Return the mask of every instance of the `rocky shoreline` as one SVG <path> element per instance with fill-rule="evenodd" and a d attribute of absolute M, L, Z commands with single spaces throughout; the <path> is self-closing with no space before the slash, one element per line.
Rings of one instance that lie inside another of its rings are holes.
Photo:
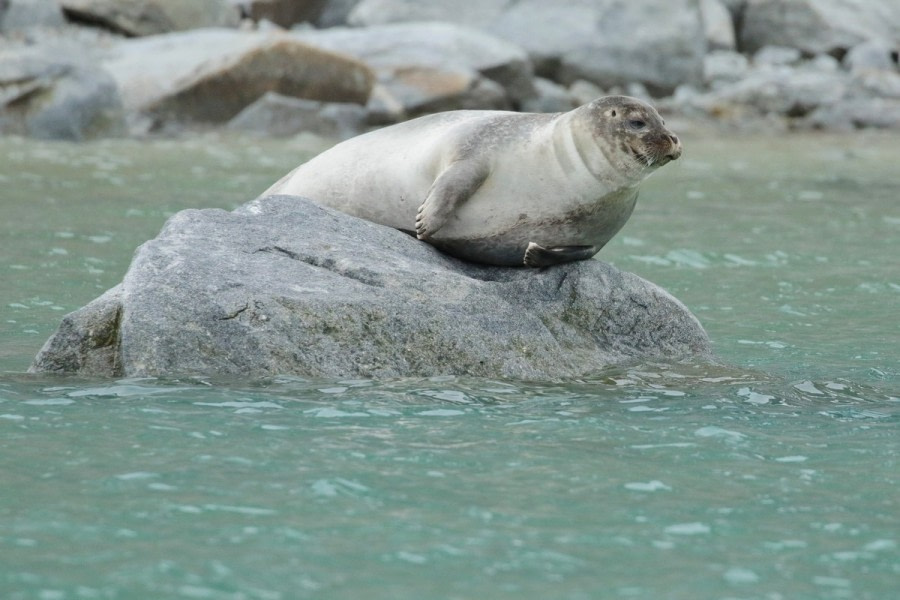
<path fill-rule="evenodd" d="M 304 131 L 342 139 L 370 128 L 437 111 L 457 109 L 502 109 L 541 112 L 562 112 L 603 94 L 624 93 L 650 100 L 666 115 L 701 121 L 732 129 L 773 130 L 814 129 L 848 131 L 864 128 L 900 128 L 900 4 L 841 0 L 651 0 L 630 4 L 612 0 L 578 0 L 557 5 L 535 0 L 461 0 L 454 2 L 395 0 L 127 0 L 0 0 L 0 134 L 75 141 L 115 136 L 176 135 L 187 130 L 224 128 L 264 136 L 290 136 Z"/>

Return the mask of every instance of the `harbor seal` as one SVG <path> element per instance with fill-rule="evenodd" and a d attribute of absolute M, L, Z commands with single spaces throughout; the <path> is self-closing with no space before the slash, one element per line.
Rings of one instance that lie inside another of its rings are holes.
<path fill-rule="evenodd" d="M 338 144 L 290 172 L 261 196 L 280 194 L 300 195 L 350 214 L 411 233 L 448 254 L 467 260 L 491 265 L 543 267 L 592 257 L 621 229 L 633 211 L 640 184 L 652 171 L 681 156 L 682 146 L 654 108 L 637 99 L 623 96 L 605 96 L 566 113 L 548 114 L 461 110 L 433 114 L 367 133 Z"/>

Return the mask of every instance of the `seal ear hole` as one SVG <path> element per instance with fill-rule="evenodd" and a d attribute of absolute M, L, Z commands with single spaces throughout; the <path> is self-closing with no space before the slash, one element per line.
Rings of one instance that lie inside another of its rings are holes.
<path fill-rule="evenodd" d="M 613 108 L 610 112 L 610 116 L 612 117 L 616 117 L 617 115 L 617 111 L 614 109 Z"/>

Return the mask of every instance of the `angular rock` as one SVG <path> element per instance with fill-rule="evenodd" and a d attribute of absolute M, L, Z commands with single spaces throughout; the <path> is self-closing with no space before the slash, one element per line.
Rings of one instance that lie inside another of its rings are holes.
<path fill-rule="evenodd" d="M 366 103 L 374 82 L 374 75 L 367 66 L 348 56 L 316 48 L 282 32 L 257 33 L 222 29 L 206 29 L 123 41 L 103 64 L 118 83 L 126 108 L 133 113 L 149 117 L 156 127 L 168 121 L 218 123 L 227 121 L 267 92 L 271 91 L 290 96 L 322 101 Z"/>
<path fill-rule="evenodd" d="M 268 92 L 261 98 L 243 110 L 227 124 L 227 129 L 269 137 L 287 137 L 303 132 L 312 133 L 324 137 L 341 140 L 360 134 L 365 130 L 367 114 L 365 107 L 350 103 L 329 103 L 290 97 Z"/>
<path fill-rule="evenodd" d="M 894 41 L 900 40 L 900 3 L 892 1 L 876 2 L 865 0 L 748 0 L 743 13 L 739 35 L 741 49 L 746 52 L 753 52 L 767 45 L 785 46 L 799 49 L 809 55 L 827 53 L 840 55 L 850 48 L 866 40 L 880 39 Z"/>
<path fill-rule="evenodd" d="M 23 50 L 0 51 L 0 134 L 12 134 L 41 139 L 53 139 L 77 141 L 122 135 L 125 131 L 124 109 L 114 81 L 107 72 L 95 66 L 74 63 L 59 57 L 49 49 L 27 48 Z"/>
<path fill-rule="evenodd" d="M 410 0 L 361 0 L 349 17 L 351 24 L 362 26 L 405 21 L 442 20 L 479 28 L 525 49 L 531 57 L 540 75 L 567 84 L 579 79 L 587 79 L 603 87 L 640 82 L 657 91 L 670 90 L 684 82 L 699 82 L 702 72 L 702 58 L 707 48 L 699 4 L 696 0 L 645 0 L 627 3 L 616 0 L 574 0 L 563 3 L 551 3 L 544 0 L 461 0 L 457 2 L 421 2 Z"/>
<path fill-rule="evenodd" d="M 338 213 L 297 197 L 277 196 L 255 201 L 231 213 L 220 210 L 187 210 L 172 216 L 158 237 L 140 247 L 122 284 L 81 310 L 68 315 L 34 360 L 31 371 L 131 376 L 190 374 L 232 374 L 246 376 L 292 374 L 309 377 L 394 377 L 450 374 L 538 379 L 584 376 L 614 365 L 642 359 L 710 358 L 709 342 L 700 324 L 682 304 L 657 286 L 594 259 L 542 270 L 478 266 L 453 259 L 401 232 Z"/>
<path fill-rule="evenodd" d="M 71 20 L 100 26 L 120 34 L 133 37 L 145 36 L 206 27 L 236 27 L 240 20 L 240 12 L 237 6 L 229 0 L 58 0 L 66 16 Z"/>
<path fill-rule="evenodd" d="M 320 48 L 350 54 L 370 65 L 377 72 L 379 82 L 404 108 L 408 115 L 464 108 L 508 108 L 534 96 L 531 64 L 526 53 L 520 48 L 482 32 L 450 23 L 405 23 L 363 28 L 336 28 L 325 30 L 302 30 L 292 34 L 298 39 Z"/>

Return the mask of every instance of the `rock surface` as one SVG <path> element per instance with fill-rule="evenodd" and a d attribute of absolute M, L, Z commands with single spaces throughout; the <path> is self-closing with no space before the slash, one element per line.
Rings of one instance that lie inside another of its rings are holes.
<path fill-rule="evenodd" d="M 642 358 L 710 357 L 708 338 L 699 323 L 683 305 L 657 286 L 598 261 L 589 260 L 544 270 L 486 267 L 457 261 L 401 232 L 341 214 L 296 197 L 276 196 L 255 201 L 231 213 L 220 210 L 186 210 L 171 218 L 158 237 L 140 247 L 122 283 L 82 309 L 68 315 L 34 360 L 31 371 L 110 376 L 197 374 L 271 375 L 290 374 L 312 377 L 387 377 L 449 374 L 540 379 L 580 376 Z"/>
<path fill-rule="evenodd" d="M 12 32 L 26 30 L 37 27 L 57 27 L 63 25 L 65 20 L 59 4 L 56 0 L 5 0 L 5 10 L 0 10 L 0 32 Z"/>
<path fill-rule="evenodd" d="M 109 74 L 96 66 L 65 61 L 40 49 L 29 49 L 0 52 L 0 134 L 22 135 L 39 139 L 57 139 L 78 141 L 123 135 L 125 131 L 125 112 L 114 81 Z"/>
<path fill-rule="evenodd" d="M 292 34 L 298 39 L 322 49 L 349 54 L 368 64 L 376 71 L 379 83 L 403 108 L 406 115 L 412 116 L 434 111 L 473 108 L 510 108 L 535 95 L 531 64 L 525 51 L 514 45 L 474 29 L 450 23 L 406 23 L 362 28 L 334 28 L 326 30 L 302 30 Z"/>
<path fill-rule="evenodd" d="M 741 47 L 750 53 L 767 45 L 795 47 L 811 55 L 820 53 L 839 54 L 866 40 L 875 39 L 900 41 L 900 3 L 895 1 L 873 2 L 869 0 L 748 0 L 743 13 L 740 34 Z"/>
<path fill-rule="evenodd" d="M 208 27 L 236 27 L 240 19 L 240 10 L 229 0 L 58 0 L 67 18 L 76 21 L 99 25 L 117 33 L 132 37 L 143 36 Z"/>
<path fill-rule="evenodd" d="M 272 91 L 285 95 L 324 101 L 366 103 L 374 82 L 374 75 L 367 66 L 347 56 L 313 47 L 287 34 L 246 32 L 224 29 L 204 29 L 125 41 L 121 43 L 103 65 L 117 81 L 126 108 L 134 114 L 144 115 L 157 123 L 169 120 L 215 123 L 226 122 L 267 92 Z"/>
<path fill-rule="evenodd" d="M 525 49 L 531 57 L 540 75 L 568 84 L 577 79 L 587 79 L 603 87 L 637 81 L 659 89 L 670 90 L 681 83 L 699 81 L 705 47 L 705 33 L 698 3 L 691 0 L 645 0 L 627 3 L 616 0 L 574 0 L 563 3 L 551 3 L 544 0 L 459 0 L 455 2 L 422 2 L 411 0 L 362 0 L 349 15 L 350 24 L 367 27 L 394 22 L 433 21 L 452 22 L 483 30 Z"/>
<path fill-rule="evenodd" d="M 226 125 L 229 130 L 270 137 L 286 137 L 305 132 L 331 139 L 343 140 L 365 132 L 367 112 L 364 107 L 351 103 L 329 103 L 284 96 L 270 91 L 236 116 Z"/>

